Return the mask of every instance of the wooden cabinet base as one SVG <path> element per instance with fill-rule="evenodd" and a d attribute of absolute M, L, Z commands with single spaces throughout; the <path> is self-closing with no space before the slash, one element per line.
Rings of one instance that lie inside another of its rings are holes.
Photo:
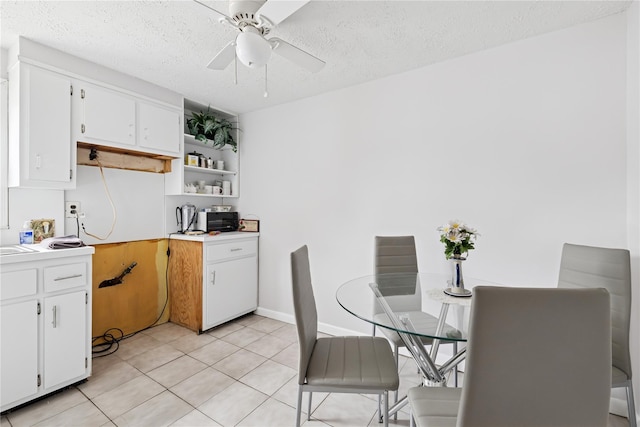
<path fill-rule="evenodd" d="M 169 270 L 168 274 L 170 301 L 170 321 L 177 324 L 188 328 L 197 332 L 201 332 L 202 322 L 202 285 L 203 281 L 202 272 L 202 242 L 185 241 L 169 239 Z"/>

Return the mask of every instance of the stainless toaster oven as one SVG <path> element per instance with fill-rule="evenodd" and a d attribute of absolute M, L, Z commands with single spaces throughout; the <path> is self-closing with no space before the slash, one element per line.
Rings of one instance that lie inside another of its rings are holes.
<path fill-rule="evenodd" d="M 237 231 L 239 226 L 239 218 L 237 212 L 201 212 L 198 213 L 197 224 L 198 229 L 205 232 L 218 231 L 222 232 Z"/>

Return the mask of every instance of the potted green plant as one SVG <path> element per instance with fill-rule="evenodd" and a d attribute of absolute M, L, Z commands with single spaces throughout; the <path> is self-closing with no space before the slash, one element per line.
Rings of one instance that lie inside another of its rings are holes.
<path fill-rule="evenodd" d="M 195 139 L 205 143 L 209 140 L 213 142 L 213 147 L 222 148 L 226 145 L 230 145 L 234 152 L 237 152 L 237 143 L 233 136 L 233 131 L 239 129 L 231 122 L 224 118 L 216 117 L 211 111 L 209 106 L 206 112 L 200 111 L 200 113 L 193 112 L 191 118 L 187 118 L 187 124 L 190 134 L 195 136 Z"/>

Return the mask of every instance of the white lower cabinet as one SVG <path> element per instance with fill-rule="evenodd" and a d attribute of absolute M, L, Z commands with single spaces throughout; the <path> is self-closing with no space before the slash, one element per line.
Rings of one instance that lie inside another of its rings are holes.
<path fill-rule="evenodd" d="M 86 296 L 85 290 L 43 299 L 44 301 L 44 388 L 51 388 L 69 379 L 82 376 L 86 369 L 86 325 L 85 318 L 88 307 L 85 302 Z"/>
<path fill-rule="evenodd" d="M 257 237 L 223 243 L 208 243 L 204 245 L 206 259 L 205 274 L 205 280 L 203 284 L 203 331 L 256 309 L 258 296 L 257 279 L 258 269 L 257 254 Z"/>
<path fill-rule="evenodd" d="M 25 261 L 5 263 L 3 256 L 0 275 L 0 346 L 1 410 L 4 411 L 87 378 L 91 372 L 91 279 L 92 275 L 91 254 L 94 248 L 82 248 L 78 250 L 58 250 L 53 259 L 39 259 L 30 261 L 26 255 L 11 255 L 11 257 L 26 257 Z M 71 257 L 80 250 L 84 255 Z M 62 256 L 65 251 L 69 256 Z"/>
<path fill-rule="evenodd" d="M 240 314 L 244 314 L 256 309 L 257 303 L 257 288 L 256 284 L 257 274 L 257 257 L 255 252 L 240 258 L 224 259 L 206 265 L 206 276 L 207 280 L 204 286 L 204 304 L 203 308 L 204 320 L 204 330 L 236 317 Z M 232 245 L 226 245 L 232 249 Z"/>
<path fill-rule="evenodd" d="M 1 395 L 2 411 L 6 405 L 12 402 L 19 401 L 29 396 L 37 394 L 38 388 L 38 303 L 36 299 L 28 301 L 0 306 L 1 333 L 0 337 L 1 359 Z"/>
<path fill-rule="evenodd" d="M 169 263 L 169 283 L 171 299 L 171 322 L 182 325 L 198 332 L 206 330 L 255 310 L 258 304 L 258 236 L 247 236 L 225 240 L 209 241 L 205 238 L 201 241 L 194 241 L 171 239 L 169 246 L 171 253 Z"/>

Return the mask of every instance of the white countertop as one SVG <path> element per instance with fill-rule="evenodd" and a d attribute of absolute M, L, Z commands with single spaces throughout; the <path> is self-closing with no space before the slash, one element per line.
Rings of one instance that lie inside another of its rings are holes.
<path fill-rule="evenodd" d="M 78 248 L 58 249 L 49 249 L 38 244 L 34 244 L 32 245 L 14 245 L 17 246 L 23 246 L 31 249 L 34 251 L 0 256 L 0 265 L 12 264 L 14 263 L 35 261 L 73 256 L 92 255 L 95 251 L 94 247 L 90 246 L 86 246 Z"/>
<path fill-rule="evenodd" d="M 206 242 L 221 241 L 238 239 L 255 237 L 259 237 L 259 232 L 245 232 L 236 231 L 232 232 L 225 232 L 215 235 L 210 235 L 206 233 L 199 235 L 189 235 L 177 233 L 172 233 L 168 236 L 169 239 L 182 240 L 202 242 Z"/>

